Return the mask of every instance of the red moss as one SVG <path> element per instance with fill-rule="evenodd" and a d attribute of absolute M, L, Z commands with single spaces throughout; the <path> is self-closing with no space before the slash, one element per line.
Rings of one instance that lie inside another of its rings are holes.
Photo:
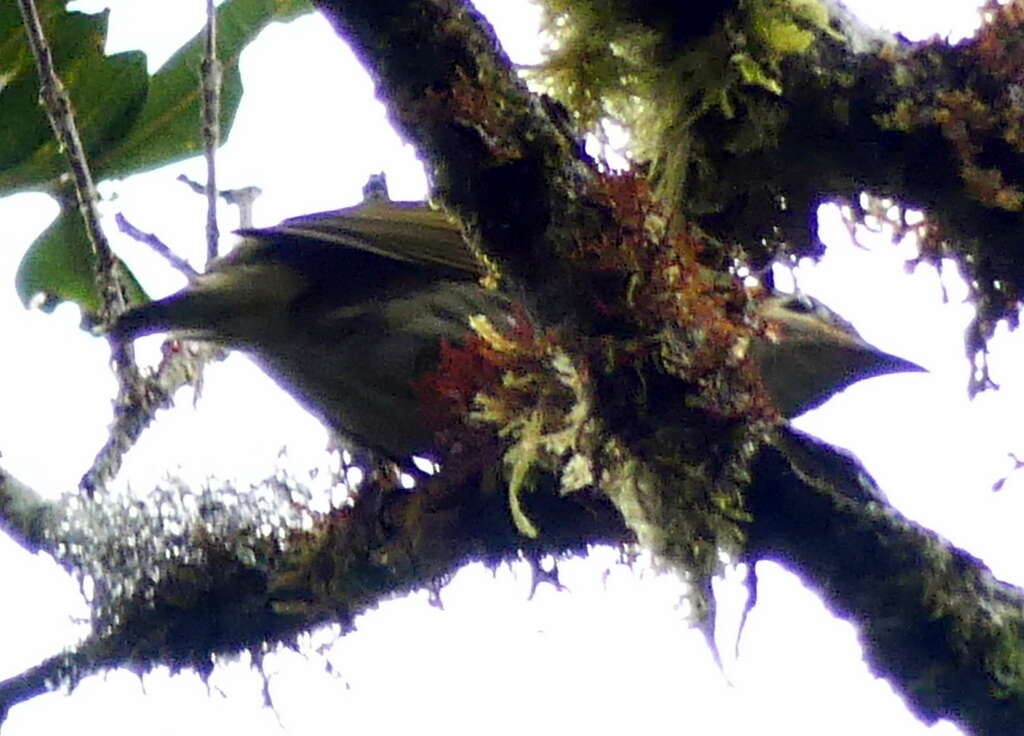
<path fill-rule="evenodd" d="M 438 430 L 450 427 L 452 417 L 465 417 L 472 408 L 475 396 L 481 391 L 496 386 L 500 380 L 500 373 L 494 352 L 483 339 L 471 334 L 462 345 L 456 345 L 446 340 L 442 342 L 438 364 L 435 368 L 415 382 L 413 387 L 419 399 L 421 411 L 431 426 Z"/>

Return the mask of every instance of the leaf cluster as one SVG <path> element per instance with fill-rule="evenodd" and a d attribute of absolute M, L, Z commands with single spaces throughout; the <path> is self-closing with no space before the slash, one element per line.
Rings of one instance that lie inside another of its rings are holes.
<path fill-rule="evenodd" d="M 58 73 L 71 98 L 95 180 L 121 178 L 192 156 L 203 150 L 199 124 L 201 101 L 199 73 L 204 39 L 198 33 L 152 74 L 147 73 L 146 55 L 139 50 L 106 55 L 107 11 L 93 14 L 65 10 L 65 0 L 42 0 L 38 5 Z M 6 80 L 0 94 L 0 186 L 0 196 L 35 189 L 55 196 L 62 206 L 58 217 L 32 244 L 21 261 L 16 280 L 17 293 L 25 303 L 42 293 L 44 306 L 52 307 L 65 299 L 77 303 L 88 313 L 95 313 L 101 305 L 94 278 L 95 259 L 74 203 L 75 197 L 65 173 L 64 151 L 59 150 L 39 100 L 39 82 L 24 36 L 21 16 L 15 3 L 6 3 L 0 10 L 0 75 Z M 243 90 L 238 64 L 242 50 L 270 22 L 288 20 L 311 10 L 308 0 L 227 0 L 218 9 L 218 56 L 224 68 L 221 107 L 221 140 L 227 139 Z M 142 289 L 129 274 L 130 297 L 141 298 Z"/>

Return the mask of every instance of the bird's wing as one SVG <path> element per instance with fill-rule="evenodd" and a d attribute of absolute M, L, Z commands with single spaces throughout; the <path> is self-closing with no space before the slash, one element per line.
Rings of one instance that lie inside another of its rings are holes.
<path fill-rule="evenodd" d="M 485 269 L 464 241 L 459 224 L 442 211 L 433 209 L 424 202 L 373 201 L 349 208 L 294 217 L 272 227 L 240 230 L 239 235 L 260 240 L 279 239 L 283 236 L 339 245 L 410 263 L 436 266 L 474 276 L 482 275 Z"/>

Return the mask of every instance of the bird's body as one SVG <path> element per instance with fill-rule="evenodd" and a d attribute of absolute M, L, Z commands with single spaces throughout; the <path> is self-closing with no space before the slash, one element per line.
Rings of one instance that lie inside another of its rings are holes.
<path fill-rule="evenodd" d="M 270 228 L 239 231 L 246 240 L 176 294 L 125 312 L 112 329 L 126 339 L 165 330 L 185 339 L 205 340 L 249 353 L 263 370 L 334 431 L 395 459 L 430 449 L 433 434 L 421 419 L 412 379 L 435 367 L 443 339 L 458 344 L 469 332 L 469 315 L 484 314 L 499 326 L 510 315 L 511 303 L 502 293 L 482 288 L 478 282 L 481 271 L 455 225 L 422 203 L 372 203 L 368 217 L 365 206 L 295 218 Z M 384 233 L 378 212 L 381 205 L 414 215 L 412 221 Z"/>
<path fill-rule="evenodd" d="M 413 382 L 436 365 L 442 340 L 457 343 L 470 334 L 469 317 L 482 313 L 500 328 L 512 321 L 510 299 L 479 284 L 482 271 L 455 223 L 424 204 L 374 201 L 356 207 L 290 219 L 274 227 L 240 231 L 246 240 L 175 295 L 127 311 L 111 329 L 124 340 L 162 331 L 246 351 L 274 379 L 331 428 L 396 460 L 430 450 L 433 438 L 419 411 Z M 819 303 L 802 296 L 769 295 L 759 309 L 774 336 L 755 341 L 751 353 L 771 399 L 784 416 L 794 416 L 824 401 L 837 390 L 869 376 L 920 368 L 865 343 L 852 327 Z"/>

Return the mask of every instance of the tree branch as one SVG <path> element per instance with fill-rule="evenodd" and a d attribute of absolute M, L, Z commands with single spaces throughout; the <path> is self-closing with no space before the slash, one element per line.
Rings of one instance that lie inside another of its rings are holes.
<path fill-rule="evenodd" d="M 865 191 L 926 212 L 928 222 L 919 229 L 922 260 L 938 266 L 951 258 L 965 277 L 979 312 L 967 341 L 970 359 L 975 360 L 1001 319 L 1016 326 L 1024 292 L 1024 257 L 1007 243 L 1024 238 L 1024 71 L 1020 51 L 1024 38 L 1024 1 L 988 2 L 982 8 L 984 23 L 976 37 L 954 46 L 936 38 L 918 44 L 865 26 L 837 0 L 824 1 L 829 17 L 816 2 L 786 7 L 770 2 L 708 4 L 716 16 L 690 25 L 692 10 L 672 3 L 626 0 L 597 9 L 591 4 L 557 3 L 546 25 L 560 45 L 540 74 L 564 98 L 593 125 L 604 115 L 622 121 L 634 135 L 631 146 L 638 159 L 650 158 L 663 193 L 683 213 L 724 244 L 723 266 L 740 253 L 755 272 L 774 261 L 822 254 L 815 223 L 818 205 L 836 199 L 855 204 Z M 981 378 L 972 381 L 971 391 L 983 387 Z"/>
<path fill-rule="evenodd" d="M 371 1 L 315 0 L 316 5 L 369 69 L 397 127 L 418 149 L 425 160 L 435 196 L 458 215 L 473 242 L 499 263 L 503 275 L 526 294 L 543 323 L 556 324 L 567 319 L 585 332 L 595 315 L 579 295 L 590 294 L 581 272 L 569 263 L 578 241 L 600 239 L 608 218 L 605 207 L 590 190 L 596 173 L 585 158 L 564 114 L 529 92 L 513 70 L 486 21 L 463 0 Z"/>
<path fill-rule="evenodd" d="M 57 504 L 46 500 L 36 491 L 20 481 L 0 467 L 0 529 L 30 553 L 52 550 L 51 540 L 56 529 L 55 521 L 61 516 Z"/>
<path fill-rule="evenodd" d="M 94 671 L 125 666 L 142 673 L 157 664 L 209 672 L 215 656 L 261 646 L 264 642 L 293 643 L 296 635 L 327 622 L 340 623 L 347 633 L 358 616 L 390 597 L 417 589 L 436 588 L 469 561 L 479 560 L 491 565 L 522 559 L 583 554 L 590 545 L 620 545 L 632 539 L 614 508 L 605 499 L 583 491 L 568 498 L 557 493 L 557 482 L 540 488 L 528 498 L 527 510 L 547 533 L 541 541 L 525 540 L 512 523 L 504 494 L 476 475 L 462 480 L 430 483 L 413 493 L 366 484 L 353 505 L 320 517 L 309 532 L 293 531 L 280 538 L 260 538 L 252 530 L 258 521 L 243 527 L 191 519 L 187 558 L 163 562 L 163 571 L 154 585 L 138 578 L 130 587 L 137 592 L 93 621 L 93 634 L 70 653 L 58 655 L 0 684 L 0 717 L 17 703 L 46 691 L 73 684 Z M 149 575 L 160 559 L 147 560 L 138 575 Z M 96 584 L 108 584 L 100 574 Z M 115 524 L 107 532 L 119 533 Z"/>
<path fill-rule="evenodd" d="M 470 561 L 500 562 L 551 555 L 584 554 L 589 546 L 629 544 L 633 539 L 617 510 L 604 498 L 589 491 L 560 496 L 556 479 L 549 479 L 526 497 L 527 511 L 543 532 L 535 542 L 522 537 L 511 521 L 505 495 L 479 476 L 463 479 L 439 479 L 411 493 L 370 486 L 360 494 L 353 507 L 321 518 L 309 533 L 295 533 L 288 539 L 238 542 L 209 527 L 194 527 L 190 547 L 203 546 L 203 563 L 174 563 L 151 594 L 121 602 L 115 627 L 103 628 L 68 655 L 61 655 L 0 684 L 0 712 L 25 699 L 101 669 L 122 666 L 144 671 L 157 664 L 208 671 L 214 655 L 232 653 L 268 642 L 290 642 L 298 633 L 327 622 L 341 623 L 346 632 L 358 616 L 396 594 L 436 586 Z M 978 734 L 1012 734 L 1024 713 L 1024 677 L 1017 663 L 1024 630 L 1024 593 L 994 579 L 983 563 L 902 517 L 885 502 L 864 469 L 853 458 L 805 435 L 785 430 L 756 458 L 749 497 L 751 519 L 747 560 L 776 559 L 814 586 L 836 614 L 856 623 L 871 669 L 894 684 L 923 721 L 949 718 Z M 53 532 L 28 513 L 21 527 Z M 11 503 L 3 503 L 4 529 L 12 527 Z M 52 510 L 36 504 L 35 518 L 52 517 Z"/>
<path fill-rule="evenodd" d="M 74 185 L 79 211 L 83 219 L 87 235 L 96 259 L 96 282 L 103 301 L 102 321 L 108 323 L 126 307 L 120 277 L 117 272 L 117 262 L 100 224 L 96 203 L 97 195 L 87 157 L 77 129 L 72 103 L 56 71 L 52 56 L 34 0 L 19 0 L 27 37 L 35 59 L 40 83 L 40 95 L 59 145 L 65 152 Z M 110 343 L 121 395 L 128 396 L 134 394 L 139 378 L 131 345 Z"/>
<path fill-rule="evenodd" d="M 856 624 L 870 669 L 897 688 L 917 716 L 929 724 L 946 717 L 976 734 L 1008 734 L 1017 732 L 1024 721 L 1024 669 L 1019 652 L 1024 651 L 1024 591 L 997 580 L 981 561 L 906 519 L 885 502 L 862 466 L 852 457 L 808 436 L 789 431 L 779 433 L 774 446 L 766 447 L 754 465 L 754 480 L 748 497 L 752 516 L 748 552 L 752 560 L 775 559 L 810 583 L 835 614 Z"/>
<path fill-rule="evenodd" d="M 217 56 L 217 15 L 212 0 L 206 0 L 207 21 L 205 31 L 205 45 L 202 66 L 202 106 L 203 124 L 202 128 L 207 174 L 206 186 L 207 196 L 207 217 L 206 226 L 207 248 L 207 263 L 217 257 L 219 248 L 219 230 L 217 216 L 217 204 L 216 153 L 220 143 L 220 134 L 222 66 Z"/>
<path fill-rule="evenodd" d="M 201 558 L 178 561 L 141 594 L 121 602 L 77 651 L 76 674 L 126 663 L 142 669 L 158 662 L 207 670 L 212 655 L 294 637 L 296 633 L 330 620 L 346 624 L 387 596 L 436 583 L 470 560 L 502 561 L 525 555 L 578 553 L 591 544 L 621 544 L 634 540 L 617 509 L 600 493 L 586 488 L 564 496 L 554 478 L 523 498 L 527 514 L 542 532 L 536 541 L 523 538 L 510 520 L 506 496 L 480 475 L 461 479 L 447 475 L 410 494 L 368 486 L 353 506 L 320 518 L 312 531 L 262 539 L 249 528 L 190 527 Z M 572 262 L 579 241 L 600 241 L 612 215 L 594 189 L 595 173 L 556 108 L 530 95 L 512 72 L 489 30 L 466 4 L 452 0 L 315 0 L 370 67 L 399 127 L 427 157 L 436 192 L 462 219 L 475 243 L 484 244 L 547 324 L 569 322 L 590 335 L 596 319 L 585 297 L 594 287 Z M 923 718 L 952 717 L 980 733 L 1009 734 L 1020 724 L 1024 683 L 1015 653 L 1021 650 L 1021 591 L 996 581 L 980 562 L 899 516 L 880 499 L 857 462 L 808 438 L 781 430 L 754 457 L 749 492 L 748 558 L 781 560 L 820 588 L 834 610 L 858 622 L 872 666 L 896 685 Z M 889 184 L 914 192 L 909 164 L 923 161 L 942 135 L 933 130 L 918 137 L 882 131 L 871 107 L 851 111 L 852 119 L 837 128 L 834 104 L 816 107 L 842 90 L 795 62 L 784 66 L 785 96 L 775 102 L 799 112 L 779 132 L 779 152 L 759 148 L 748 159 L 764 177 L 751 177 L 740 156 L 723 167 L 725 183 L 746 179 L 765 186 L 773 208 L 778 204 L 771 186 L 788 176 L 819 175 L 817 165 L 836 166 L 845 182 Z M 823 66 L 854 62 L 854 91 L 883 96 L 894 66 L 877 57 L 858 59 L 840 45 L 823 45 L 815 58 Z M 38 545 L 41 510 L 29 491 L 3 477 L 0 510 L 15 534 Z M 63 665 L 58 659 L 0 685 L 0 712 L 32 693 Z M 638 432 L 671 432 L 696 415 L 682 415 L 683 401 L 659 384 L 673 399 L 671 411 L 658 406 Z M 850 135 L 869 132 L 865 151 L 887 166 L 880 174 L 851 159 Z M 823 143 L 812 172 L 793 166 L 793 153 L 802 153 L 810 140 Z M 666 504 L 683 494 L 680 486 L 662 488 Z M 807 196 L 833 191 L 819 179 Z M 890 145 L 893 141 L 918 143 L 908 153 Z M 944 56 L 921 49 L 918 63 Z M 689 427 L 692 434 L 707 430 L 709 424 Z M 847 91 L 839 102 L 861 100 Z M 727 200 L 720 213 L 737 205 Z"/>

